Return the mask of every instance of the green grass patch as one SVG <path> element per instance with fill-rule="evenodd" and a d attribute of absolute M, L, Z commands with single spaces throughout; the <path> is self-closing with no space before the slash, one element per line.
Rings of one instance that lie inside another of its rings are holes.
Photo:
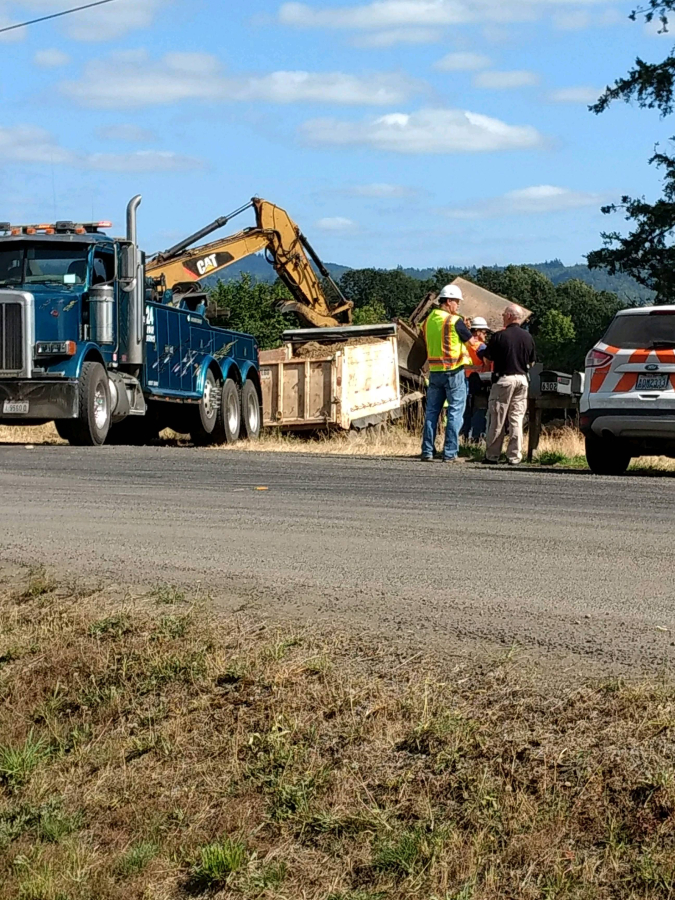
<path fill-rule="evenodd" d="M 199 893 L 209 890 L 215 890 L 225 887 L 233 876 L 244 868 L 248 860 L 248 856 L 245 844 L 241 841 L 229 837 L 225 837 L 220 840 L 200 848 L 196 861 L 191 870 L 187 888 L 192 892 Z"/>
<path fill-rule="evenodd" d="M 0 746 L 0 783 L 4 783 L 9 789 L 17 789 L 23 786 L 27 782 L 34 771 L 50 754 L 50 745 L 46 738 L 35 736 L 32 730 L 21 745 L 13 746 Z"/>
<path fill-rule="evenodd" d="M 152 591 L 151 596 L 158 604 L 171 605 L 176 605 L 186 602 L 186 596 L 185 592 L 172 585 L 159 585 Z"/>
<path fill-rule="evenodd" d="M 134 877 L 142 873 L 148 865 L 158 854 L 158 848 L 156 844 L 148 842 L 143 842 L 129 848 L 121 857 L 118 861 L 115 868 L 116 874 L 123 879 Z"/>

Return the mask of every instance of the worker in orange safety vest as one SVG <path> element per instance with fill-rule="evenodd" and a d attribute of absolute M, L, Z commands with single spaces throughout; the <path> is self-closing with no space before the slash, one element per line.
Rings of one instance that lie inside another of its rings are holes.
<path fill-rule="evenodd" d="M 472 441 L 478 441 L 487 433 L 487 398 L 489 391 L 489 383 L 479 376 L 491 373 L 493 364 L 488 360 L 482 360 L 479 355 L 479 350 L 485 350 L 487 339 L 493 333 L 484 317 L 476 316 L 467 323 L 476 342 L 466 346 L 473 363 L 465 368 L 465 373 L 467 380 L 468 396 L 461 435 Z"/>

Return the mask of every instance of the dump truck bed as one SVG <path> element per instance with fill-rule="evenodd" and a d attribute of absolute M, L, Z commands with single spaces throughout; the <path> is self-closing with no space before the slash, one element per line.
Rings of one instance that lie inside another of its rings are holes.
<path fill-rule="evenodd" d="M 344 430 L 383 421 L 389 413 L 399 410 L 401 405 L 396 327 L 388 325 L 370 329 L 349 327 L 341 329 L 312 329 L 305 332 L 285 332 L 285 344 L 277 350 L 265 351 L 260 354 L 260 371 L 263 399 L 263 425 L 298 430 L 333 426 Z"/>

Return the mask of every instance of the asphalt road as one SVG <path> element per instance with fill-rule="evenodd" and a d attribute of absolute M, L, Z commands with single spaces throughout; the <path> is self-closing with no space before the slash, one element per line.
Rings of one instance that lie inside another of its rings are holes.
<path fill-rule="evenodd" d="M 45 563 L 73 576 L 103 575 L 118 584 L 152 585 L 166 581 L 210 591 L 224 609 L 244 609 L 267 619 L 310 621 L 405 639 L 412 645 L 446 650 L 516 643 L 556 659 L 623 671 L 675 662 L 675 477 L 597 478 L 589 474 L 502 469 L 410 461 L 170 448 L 69 448 L 0 446 L 0 559 L 8 562 Z"/>

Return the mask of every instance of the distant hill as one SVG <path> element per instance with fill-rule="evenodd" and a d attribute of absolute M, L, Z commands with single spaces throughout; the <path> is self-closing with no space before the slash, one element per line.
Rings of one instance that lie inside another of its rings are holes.
<path fill-rule="evenodd" d="M 544 274 L 556 285 L 577 278 L 598 290 L 612 291 L 627 303 L 645 304 L 652 301 L 656 294 L 639 284 L 629 276 L 621 274 L 612 276 L 601 270 L 591 270 L 585 265 L 565 266 L 559 259 L 530 265 Z M 206 277 L 202 282 L 209 287 L 213 287 L 220 280 L 226 282 L 238 279 L 244 271 L 257 281 L 273 282 L 277 275 L 263 255 L 256 255 L 234 264 L 218 274 Z M 403 268 L 403 272 L 409 276 L 421 280 L 433 278 L 436 268 Z M 326 267 L 334 279 L 338 280 L 350 267 L 332 263 L 326 263 Z M 455 266 L 448 266 L 446 270 L 459 274 L 466 269 Z"/>
<path fill-rule="evenodd" d="M 610 275 L 603 270 L 591 269 L 584 265 L 566 266 L 559 259 L 531 266 L 549 277 L 554 284 L 558 284 L 574 279 L 582 280 L 597 290 L 611 291 L 627 302 L 636 303 L 640 305 L 651 302 L 655 296 L 655 292 L 651 291 L 638 283 L 632 277 L 622 274 Z"/>
<path fill-rule="evenodd" d="M 201 279 L 202 284 L 208 287 L 214 287 L 218 281 L 228 282 L 238 280 L 242 273 L 249 273 L 254 280 L 271 283 L 276 280 L 276 272 L 263 254 L 259 254 L 233 264 L 219 273 Z M 325 264 L 333 279 L 338 280 L 350 267 L 335 264 Z"/>

